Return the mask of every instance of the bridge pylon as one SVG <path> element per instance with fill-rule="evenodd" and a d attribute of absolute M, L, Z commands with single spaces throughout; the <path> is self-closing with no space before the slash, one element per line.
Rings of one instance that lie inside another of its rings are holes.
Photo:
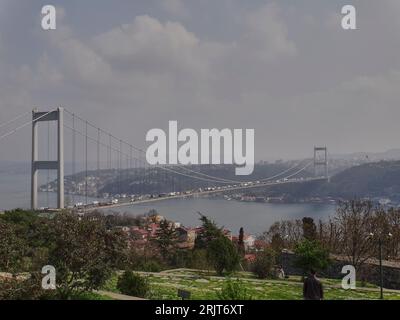
<path fill-rule="evenodd" d="M 328 157 L 327 148 L 326 146 L 324 147 L 314 147 L 314 176 L 316 177 L 318 173 L 318 171 L 317 173 L 319 167 L 322 167 L 324 171 L 324 176 L 329 182 L 328 162 Z M 318 156 L 322 153 L 322 157 Z"/>
<path fill-rule="evenodd" d="M 60 210 L 64 208 L 64 134 L 63 130 L 64 124 L 63 108 L 60 107 L 53 111 L 49 112 L 39 112 L 36 108 L 32 112 L 32 151 L 31 174 L 31 208 L 35 211 L 38 207 L 38 170 L 57 170 L 57 206 Z M 51 121 L 57 121 L 57 160 L 53 161 L 40 161 L 38 153 L 38 126 L 39 122 L 48 122 Z"/>

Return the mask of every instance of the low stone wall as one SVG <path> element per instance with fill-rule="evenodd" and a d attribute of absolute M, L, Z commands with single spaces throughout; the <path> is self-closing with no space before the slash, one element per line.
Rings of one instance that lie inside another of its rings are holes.
<path fill-rule="evenodd" d="M 396 267 L 388 266 L 383 266 L 383 284 L 384 288 L 393 289 L 400 289 L 400 268 Z M 362 274 L 356 274 L 357 280 L 365 280 L 365 281 L 376 285 L 380 285 L 380 280 L 379 265 L 370 263 L 366 263 L 364 267 L 366 271 Z M 334 259 L 332 263 L 326 271 L 318 273 L 322 277 L 326 277 L 336 279 L 341 279 L 346 275 L 341 273 L 342 267 L 349 264 L 348 262 L 341 260 Z M 281 259 L 281 263 L 287 275 L 303 275 L 303 271 L 293 265 L 296 258 L 295 254 L 289 253 L 282 253 Z"/>

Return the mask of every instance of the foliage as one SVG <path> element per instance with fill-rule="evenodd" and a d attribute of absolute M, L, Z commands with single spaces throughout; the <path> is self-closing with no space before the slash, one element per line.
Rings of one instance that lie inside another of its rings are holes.
<path fill-rule="evenodd" d="M 245 254 L 244 236 L 244 230 L 242 226 L 239 231 L 238 246 L 238 253 L 243 257 Z"/>
<path fill-rule="evenodd" d="M 25 248 L 23 240 L 18 237 L 14 226 L 6 222 L 0 221 L 0 270 L 8 272 L 13 272 L 17 270 L 20 266 L 22 261 L 22 257 L 24 256 Z"/>
<path fill-rule="evenodd" d="M 141 297 L 143 298 L 146 297 L 150 290 L 149 282 L 146 278 L 138 274 L 131 271 L 126 271 L 118 280 L 117 287 L 121 293 L 132 296 Z"/>
<path fill-rule="evenodd" d="M 238 279 L 234 281 L 230 279 L 228 279 L 224 284 L 220 292 L 216 293 L 219 300 L 251 300 L 252 296 L 249 294 L 248 290 L 241 280 Z"/>
<path fill-rule="evenodd" d="M 135 270 L 138 270 L 146 272 L 159 272 L 163 270 L 164 268 L 163 266 L 158 260 L 154 259 L 149 259 L 139 264 L 138 268 Z"/>
<path fill-rule="evenodd" d="M 271 249 L 270 249 L 265 248 L 264 251 L 259 252 L 256 254 L 256 258 L 252 265 L 252 270 L 255 275 L 259 278 L 262 279 L 269 278 L 273 278 L 275 277 L 274 270 L 276 260 L 276 256 L 275 252 Z"/>
<path fill-rule="evenodd" d="M 200 221 L 202 222 L 202 230 L 197 236 L 195 242 L 195 248 L 198 249 L 202 249 L 207 248 L 208 244 L 215 239 L 224 235 L 223 234 L 222 228 L 218 228 L 218 227 L 215 222 L 211 220 L 207 217 L 199 213 L 200 217 Z"/>
<path fill-rule="evenodd" d="M 110 275 L 115 265 L 115 259 L 118 255 L 120 248 L 115 248 L 115 243 L 121 243 L 119 234 L 108 232 L 104 226 L 104 222 L 99 218 L 80 217 L 76 215 L 68 213 L 58 214 L 51 222 L 52 238 L 53 245 L 49 253 L 49 264 L 55 266 L 57 273 L 57 291 L 61 299 L 67 299 L 74 295 L 84 292 L 91 291 L 100 287 Z"/>
<path fill-rule="evenodd" d="M 305 239 L 296 246 L 295 251 L 296 256 L 295 265 L 300 268 L 306 273 L 308 271 L 312 269 L 319 270 L 323 270 L 327 268 L 330 262 L 329 259 L 329 252 L 323 248 L 317 241 L 312 241 Z"/>
<path fill-rule="evenodd" d="M 210 242 L 207 248 L 207 257 L 211 264 L 212 263 L 218 275 L 222 275 L 224 271 L 229 273 L 237 269 L 238 265 L 240 261 L 240 258 L 235 247 L 229 239 L 224 236 L 220 236 Z"/>
<path fill-rule="evenodd" d="M 212 265 L 208 259 L 207 254 L 207 250 L 205 249 L 196 249 L 192 250 L 188 258 L 188 267 L 195 269 L 208 270 L 213 267 L 212 266 Z"/>
<path fill-rule="evenodd" d="M 167 267 L 160 257 L 157 254 L 154 249 L 154 243 L 148 243 L 148 246 L 145 247 L 144 250 L 139 250 L 136 248 L 132 247 L 128 250 L 126 267 L 122 269 L 150 272 L 159 272 L 167 268 Z"/>
<path fill-rule="evenodd" d="M 54 296 L 52 291 L 46 291 L 41 288 L 41 274 L 35 273 L 29 276 L 25 275 L 24 276 L 14 277 L 10 279 L 0 279 L 0 300 L 29 300 L 46 299 L 50 299 L 54 297 Z"/>
<path fill-rule="evenodd" d="M 163 258 L 166 259 L 172 255 L 176 248 L 175 247 L 177 243 L 178 239 L 178 236 L 176 231 L 174 227 L 166 220 L 164 220 L 160 222 L 159 226 L 160 226 L 159 230 L 157 230 L 155 241 L 158 247 Z"/>

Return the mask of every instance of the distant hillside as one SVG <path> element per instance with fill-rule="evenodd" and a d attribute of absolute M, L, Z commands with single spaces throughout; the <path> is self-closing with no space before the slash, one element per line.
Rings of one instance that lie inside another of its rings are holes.
<path fill-rule="evenodd" d="M 342 160 L 350 159 L 354 159 L 370 161 L 375 161 L 373 162 L 382 161 L 391 161 L 400 160 L 400 149 L 392 149 L 382 152 L 375 153 L 371 152 L 361 152 L 346 154 L 334 154 L 330 155 L 331 160 L 332 159 L 344 159 Z"/>
<path fill-rule="evenodd" d="M 329 184 L 325 184 L 312 192 L 319 195 L 327 195 L 337 197 L 362 197 L 366 196 L 371 197 L 388 197 L 394 199 L 400 199 L 400 161 L 379 161 L 381 162 L 370 163 L 357 166 L 347 169 L 333 176 Z"/>
<path fill-rule="evenodd" d="M 368 197 L 372 198 L 379 197 L 387 197 L 394 201 L 400 202 L 400 161 L 382 161 L 378 162 L 363 164 L 346 169 L 332 176 L 329 182 L 317 182 L 302 184 L 294 184 L 282 185 L 263 190 L 256 190 L 251 192 L 255 195 L 263 195 L 275 197 L 279 197 L 284 196 L 286 200 L 293 201 L 310 198 L 318 197 L 323 198 L 327 197 L 351 199 L 357 197 Z"/>

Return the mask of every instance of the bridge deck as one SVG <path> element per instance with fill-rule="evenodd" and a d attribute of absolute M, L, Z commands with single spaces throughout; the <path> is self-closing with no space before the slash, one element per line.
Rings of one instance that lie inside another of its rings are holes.
<path fill-rule="evenodd" d="M 305 183 L 315 181 L 323 181 L 329 179 L 325 177 L 317 177 L 315 178 L 309 178 L 284 181 L 276 182 L 278 181 L 265 183 L 253 184 L 246 186 L 240 186 L 229 188 L 223 188 L 216 190 L 203 191 L 199 192 L 195 192 L 188 194 L 182 194 L 171 196 L 159 197 L 141 200 L 131 202 L 130 200 L 114 204 L 98 206 L 89 205 L 85 208 L 81 209 L 87 212 L 92 211 L 99 209 L 109 209 L 142 204 L 151 203 L 169 200 L 175 199 L 179 199 L 198 196 L 213 194 L 223 193 L 235 191 L 251 189 L 281 185 L 292 183 Z"/>

